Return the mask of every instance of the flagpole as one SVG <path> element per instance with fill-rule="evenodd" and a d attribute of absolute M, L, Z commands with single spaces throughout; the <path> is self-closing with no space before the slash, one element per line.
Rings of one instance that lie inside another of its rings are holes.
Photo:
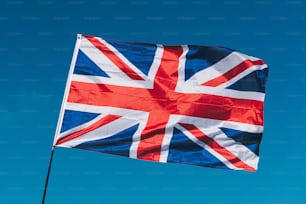
<path fill-rule="evenodd" d="M 63 121 L 65 105 L 66 105 L 68 95 L 70 84 L 72 80 L 72 76 L 76 61 L 78 52 L 80 45 L 82 37 L 82 35 L 81 34 L 77 34 L 77 39 L 74 50 L 70 67 L 66 84 L 66 86 L 60 112 L 55 133 L 52 149 L 49 163 L 48 170 L 45 182 L 44 191 L 42 200 L 42 204 L 44 204 L 47 190 L 49 177 L 51 169 L 54 152 L 55 147 L 57 139 L 60 134 L 61 125 Z"/>
<path fill-rule="evenodd" d="M 55 146 L 52 146 L 52 149 L 49 163 L 48 170 L 45 182 L 43 196 L 42 200 L 42 204 L 46 203 L 45 202 L 45 199 L 48 185 L 49 177 L 51 169 L 53 158 Z"/>

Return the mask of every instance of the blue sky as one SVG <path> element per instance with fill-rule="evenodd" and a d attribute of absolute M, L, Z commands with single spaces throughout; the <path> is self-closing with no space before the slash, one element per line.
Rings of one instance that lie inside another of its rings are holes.
<path fill-rule="evenodd" d="M 0 109 L 0 203 L 40 203 L 42 196 L 43 188 L 52 143 L 77 32 L 107 38 L 131 41 L 171 44 L 192 44 L 226 46 L 263 59 L 270 66 L 265 107 L 265 129 L 261 147 L 261 156 L 258 173 L 217 170 L 190 166 L 154 163 L 72 149 L 56 148 L 46 203 L 141 203 L 145 204 L 180 203 L 306 203 L 306 135 L 303 131 L 306 127 L 305 114 L 306 116 L 306 56 L 306 13 L 306 2 L 298 0 L 282 0 L 278 1 L 266 0 L 251 1 L 223 0 L 165 1 L 141 0 L 114 1 L 104 0 L 91 1 L 75 0 L 62 1 L 48 0 L 2 0 L 0 4 L 0 87 L 1 92 Z"/>

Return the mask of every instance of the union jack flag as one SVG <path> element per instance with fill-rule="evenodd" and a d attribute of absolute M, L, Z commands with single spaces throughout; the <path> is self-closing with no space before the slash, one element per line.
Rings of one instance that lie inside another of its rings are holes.
<path fill-rule="evenodd" d="M 54 142 L 54 146 L 83 149 L 93 151 L 124 156 L 137 159 L 169 163 L 178 163 L 216 168 L 256 171 L 259 158 L 259 145 L 262 137 L 263 127 L 263 108 L 265 92 L 265 86 L 268 73 L 267 65 L 260 59 L 243 54 L 228 48 L 220 47 L 189 45 L 174 46 L 106 40 L 92 36 L 78 35 L 77 41 L 68 78 Z"/>

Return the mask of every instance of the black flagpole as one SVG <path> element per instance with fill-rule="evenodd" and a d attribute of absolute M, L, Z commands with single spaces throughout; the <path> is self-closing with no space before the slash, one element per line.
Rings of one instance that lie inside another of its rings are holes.
<path fill-rule="evenodd" d="M 46 203 L 45 202 L 46 191 L 47 191 L 49 177 L 51 169 L 52 163 L 54 152 L 55 146 L 52 146 L 52 149 L 49 163 L 48 170 L 45 182 L 44 191 L 42 200 L 42 204 Z"/>

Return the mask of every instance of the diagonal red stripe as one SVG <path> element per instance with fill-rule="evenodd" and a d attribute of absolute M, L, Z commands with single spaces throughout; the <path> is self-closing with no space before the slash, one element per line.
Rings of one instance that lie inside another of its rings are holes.
<path fill-rule="evenodd" d="M 89 126 L 85 128 L 75 132 L 71 134 L 61 138 L 56 142 L 56 145 L 59 145 L 63 143 L 81 136 L 102 126 L 107 124 L 122 117 L 123 116 L 111 115 L 105 115 L 107 116 L 103 117 L 94 123 Z"/>
<path fill-rule="evenodd" d="M 202 84 L 204 86 L 208 86 L 215 87 L 224 83 L 230 80 L 238 75 L 244 71 L 255 65 L 262 65 L 266 63 L 262 60 L 257 60 L 253 61 L 249 60 L 245 60 L 227 72 L 220 76 L 206 82 Z"/>
<path fill-rule="evenodd" d="M 137 80 L 145 80 L 131 68 L 122 60 L 111 50 L 105 45 L 96 38 L 91 36 L 85 36 L 89 42 L 90 42 L 98 49 L 108 58 L 120 69 L 132 79 Z"/>
<path fill-rule="evenodd" d="M 219 154 L 223 156 L 225 159 L 238 168 L 242 168 L 248 171 L 255 171 L 257 170 L 248 165 L 236 156 L 231 152 L 222 146 L 217 142 L 203 133 L 202 131 L 195 126 L 191 124 L 179 123 L 179 125 L 180 125 L 186 129 L 194 136 L 199 140 L 206 144 L 207 145 Z"/>

